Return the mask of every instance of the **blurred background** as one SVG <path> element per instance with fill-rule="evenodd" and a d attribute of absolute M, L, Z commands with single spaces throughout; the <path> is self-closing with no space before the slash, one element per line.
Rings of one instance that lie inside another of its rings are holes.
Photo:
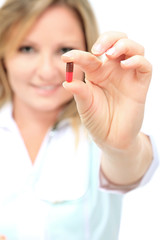
<path fill-rule="evenodd" d="M 147 99 L 143 130 L 149 134 L 154 135 L 156 142 L 160 144 L 160 137 L 158 136 L 160 132 L 160 110 L 159 106 L 160 104 L 160 64 L 159 60 L 160 50 L 160 23 L 159 4 L 159 0 L 117 0 L 89 0 L 96 14 L 99 27 L 101 33 L 108 31 L 119 31 L 127 33 L 128 37 L 142 44 L 145 48 L 145 56 L 153 64 L 153 75 Z M 120 235 L 119 240 L 160 240 L 160 230 L 159 226 L 160 218 L 160 170 L 158 169 L 149 184 L 145 185 L 145 186 L 126 194 L 124 197 Z M 5 0 L 0 0 L 0 6 L 4 1 Z"/>

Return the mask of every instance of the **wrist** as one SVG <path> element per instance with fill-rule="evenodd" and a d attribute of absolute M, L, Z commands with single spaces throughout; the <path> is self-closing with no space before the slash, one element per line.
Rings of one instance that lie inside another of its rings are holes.
<path fill-rule="evenodd" d="M 103 155 L 102 159 L 101 166 L 107 178 L 108 179 L 112 182 L 117 184 L 126 185 L 131 184 L 142 178 L 145 173 L 147 170 L 152 160 L 152 149 L 150 141 L 148 136 L 144 135 L 143 133 L 139 133 L 134 141 L 129 145 L 125 148 L 121 149 L 115 148 L 108 146 L 106 148 L 104 152 L 103 150 Z"/>

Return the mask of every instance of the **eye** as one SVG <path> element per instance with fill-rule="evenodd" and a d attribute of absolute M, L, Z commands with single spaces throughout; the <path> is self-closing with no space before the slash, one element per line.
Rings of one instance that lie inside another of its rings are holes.
<path fill-rule="evenodd" d="M 74 49 L 75 48 L 69 47 L 62 47 L 60 50 L 62 54 L 63 54 Z"/>
<path fill-rule="evenodd" d="M 34 48 L 30 46 L 23 46 L 19 48 L 18 51 L 24 53 L 30 53 L 34 52 Z"/>

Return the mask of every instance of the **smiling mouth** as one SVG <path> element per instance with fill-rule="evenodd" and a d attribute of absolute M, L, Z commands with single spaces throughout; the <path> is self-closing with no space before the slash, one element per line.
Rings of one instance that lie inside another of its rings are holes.
<path fill-rule="evenodd" d="M 61 84 L 53 85 L 48 85 L 50 84 L 46 85 L 41 85 L 43 86 L 39 85 L 34 85 L 34 84 L 31 86 L 38 90 L 47 91 L 51 91 L 56 89 L 61 86 Z"/>
<path fill-rule="evenodd" d="M 36 85 L 32 85 L 33 87 L 37 92 L 37 93 L 41 95 L 41 94 L 45 96 L 49 94 L 49 95 L 54 93 L 57 89 L 60 89 L 58 88 L 62 86 L 59 84 L 55 85 L 46 85 L 42 86 Z"/>

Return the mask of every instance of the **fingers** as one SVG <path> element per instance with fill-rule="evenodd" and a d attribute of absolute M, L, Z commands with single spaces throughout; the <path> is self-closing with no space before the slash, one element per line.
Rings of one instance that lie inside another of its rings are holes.
<path fill-rule="evenodd" d="M 82 115 L 90 109 L 92 104 L 93 98 L 92 89 L 92 85 L 88 80 L 85 84 L 83 81 L 77 80 L 74 77 L 74 81 L 70 82 L 71 83 L 65 82 L 63 84 L 64 88 L 71 92 L 73 94 L 76 101 L 78 111 L 81 117 L 81 115 Z M 94 77 L 95 73 L 102 64 L 100 60 L 95 56 L 91 53 L 78 50 L 71 50 L 62 56 L 62 60 L 65 62 L 73 62 L 78 65 L 81 69 L 83 71 L 87 74 L 91 76 L 93 74 Z"/>
<path fill-rule="evenodd" d="M 98 70 L 97 69 L 102 65 L 102 63 L 97 57 L 92 54 L 88 52 L 77 50 L 72 50 L 62 55 L 62 60 L 67 63 L 68 62 L 73 62 L 78 65 L 81 69 L 83 71 L 88 73 L 88 74 Z"/>
<path fill-rule="evenodd" d="M 135 69 L 139 80 L 140 81 L 146 80 L 145 81 L 147 85 L 146 79 L 150 80 L 151 79 L 152 71 L 152 66 L 149 61 L 146 60 L 143 56 L 137 55 L 132 57 L 131 57 L 123 61 L 121 61 L 121 67 L 124 69 Z M 149 80 L 148 83 L 150 82 Z"/>
<path fill-rule="evenodd" d="M 86 52 L 77 50 L 73 50 L 69 52 L 68 52 L 62 56 L 62 60 L 66 62 L 68 61 L 72 61 L 80 66 L 82 70 L 88 73 L 91 73 L 96 70 L 99 69 L 102 63 L 97 57 L 103 54 L 105 54 L 106 55 L 108 59 L 112 59 L 121 61 L 133 56 L 136 55 L 144 56 L 144 47 L 139 44 L 138 43 L 127 38 L 126 34 L 119 32 L 108 32 L 110 33 L 105 33 L 99 37 L 95 44 L 93 45 L 92 52 L 93 54 Z M 123 56 L 123 59 L 118 57 Z"/>
<path fill-rule="evenodd" d="M 92 52 L 93 54 L 98 56 L 103 54 L 104 53 L 115 44 L 118 40 L 127 38 L 127 35 L 125 33 L 119 32 L 108 32 L 103 34 L 102 34 L 95 43 L 92 48 Z"/>
<path fill-rule="evenodd" d="M 135 55 L 135 56 L 129 58 L 125 60 L 121 61 L 121 66 L 125 69 L 137 69 L 138 72 L 142 73 L 142 74 L 151 72 L 152 70 L 152 66 L 144 57 L 139 55 Z"/>
<path fill-rule="evenodd" d="M 134 56 L 135 55 L 140 55 L 144 56 L 144 47 L 134 41 L 131 40 L 126 37 L 128 36 L 124 33 L 118 32 L 108 32 L 101 35 L 93 46 L 92 49 L 92 53 L 98 56 L 104 54 L 110 59 L 117 59 L 121 56 L 123 55 L 123 59 Z"/>
<path fill-rule="evenodd" d="M 119 32 L 108 32 L 101 35 L 93 46 L 92 53 L 82 51 L 78 50 L 73 50 L 68 52 L 61 57 L 64 62 L 68 62 L 72 61 L 79 66 L 81 70 L 85 72 L 87 79 L 96 83 L 100 82 L 102 80 L 103 76 L 107 76 L 107 72 L 110 68 L 113 72 L 113 68 L 118 66 L 111 61 L 108 62 L 108 60 L 116 60 L 117 64 L 119 62 L 119 67 L 127 70 L 131 69 L 135 70 L 141 79 L 146 77 L 146 73 L 151 75 L 152 70 L 152 66 L 144 57 L 144 47 L 137 43 L 127 38 L 126 34 Z M 104 66 L 103 63 L 97 56 L 105 53 L 106 57 L 106 63 Z M 108 67 L 111 66 L 113 67 Z"/>
<path fill-rule="evenodd" d="M 64 88 L 73 94 L 75 100 L 77 105 L 77 107 L 80 117 L 83 115 L 83 119 L 86 112 L 87 114 L 92 108 L 93 98 L 93 93 L 92 78 L 91 76 L 93 75 L 95 79 L 95 75 L 97 75 L 98 70 L 102 64 L 102 63 L 97 57 L 90 53 L 77 50 L 73 50 L 69 52 L 68 52 L 62 56 L 62 58 L 64 62 L 73 62 L 79 66 L 85 73 L 88 76 L 90 76 L 91 82 L 85 79 L 85 82 L 75 79 L 71 82 L 68 83 L 66 80 L 63 84 Z M 96 87 L 95 85 L 94 88 Z"/>
<path fill-rule="evenodd" d="M 129 57 L 135 55 L 140 55 L 144 56 L 144 47 L 137 43 L 129 39 L 121 39 L 115 43 L 114 46 L 113 46 L 108 50 L 104 53 L 109 57 L 112 58 L 112 59 L 120 57 L 121 55 L 125 55 L 125 57 Z"/>
<path fill-rule="evenodd" d="M 73 94 L 77 104 L 77 108 L 80 115 L 84 114 L 86 112 L 90 109 L 91 105 L 92 105 L 93 99 L 92 89 L 89 82 L 88 81 L 86 85 L 84 82 L 76 80 L 74 80 L 71 84 L 67 82 L 64 82 L 63 84 L 64 88 L 71 92 Z"/>

